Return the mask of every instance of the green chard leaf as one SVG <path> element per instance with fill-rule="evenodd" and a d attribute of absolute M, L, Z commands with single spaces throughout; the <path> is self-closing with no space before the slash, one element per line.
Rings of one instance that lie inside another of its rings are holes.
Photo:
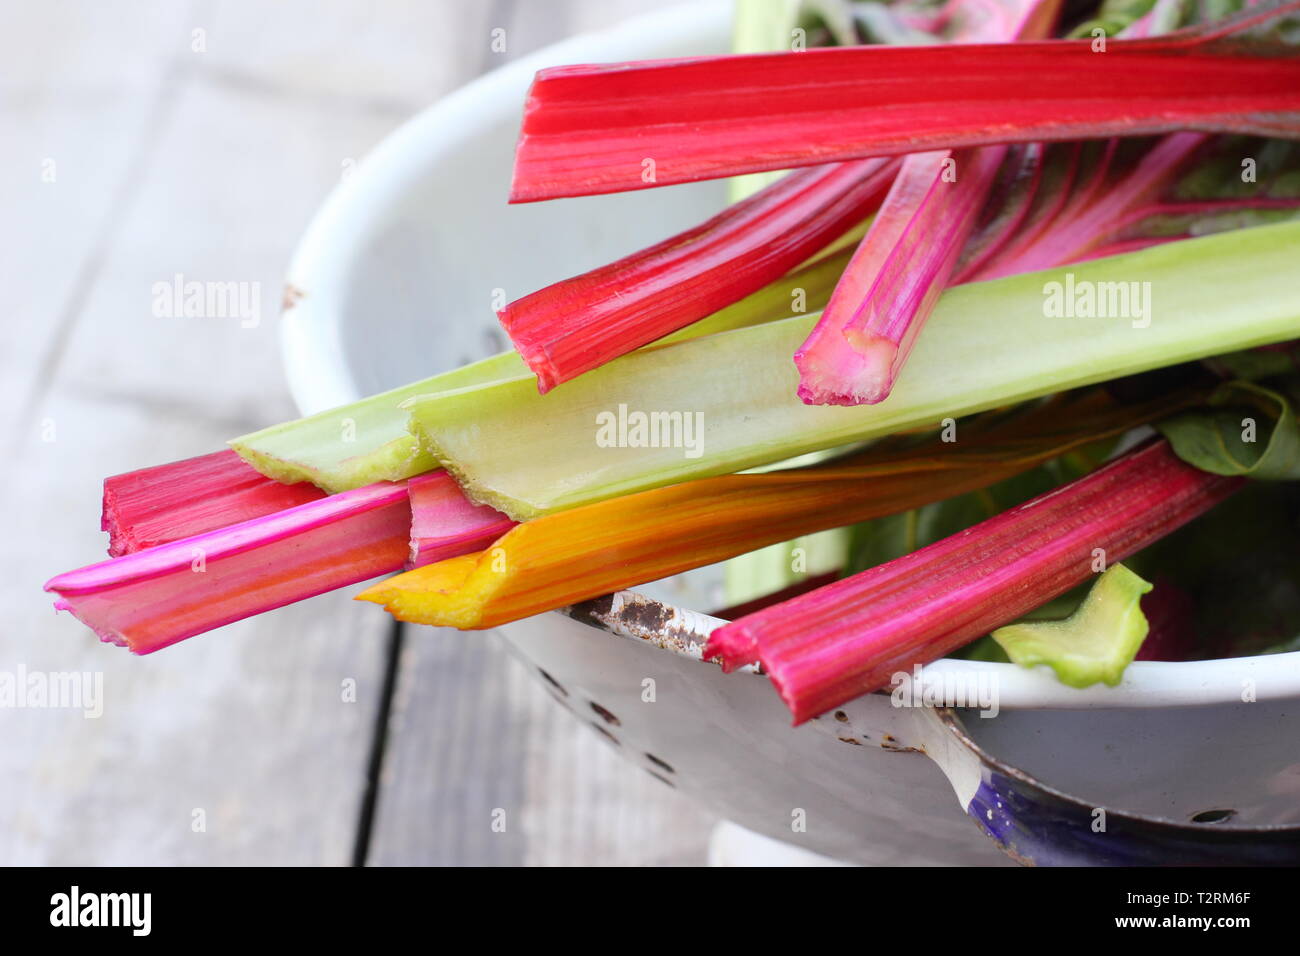
<path fill-rule="evenodd" d="M 1246 476 L 1262 480 L 1300 480 L 1300 425 L 1287 397 L 1278 391 L 1248 382 L 1230 382 L 1211 395 L 1209 407 L 1175 415 L 1156 426 L 1179 456 L 1190 464 L 1214 474 Z"/>

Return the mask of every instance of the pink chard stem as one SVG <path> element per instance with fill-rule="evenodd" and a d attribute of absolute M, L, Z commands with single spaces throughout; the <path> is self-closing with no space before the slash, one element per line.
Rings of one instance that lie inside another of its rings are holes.
<path fill-rule="evenodd" d="M 872 46 L 544 69 L 530 89 L 516 155 L 511 200 L 527 201 L 632 190 L 759 171 L 971 146 L 1159 134 L 1183 129 L 1300 138 L 1300 60 L 1296 48 L 1261 35 L 1300 11 L 1300 0 L 1257 7 L 1206 26 L 1155 38 L 1110 39 L 1101 53 L 1086 39 L 993 44 L 941 44 L 911 47 Z"/>
<path fill-rule="evenodd" d="M 514 526 L 515 522 L 490 506 L 474 504 L 464 495 L 456 481 L 446 472 L 441 470 L 409 479 L 408 486 L 411 511 L 409 567 L 413 568 L 485 549 Z"/>
<path fill-rule="evenodd" d="M 946 287 L 1009 149 L 1003 145 L 978 149 L 937 151 L 909 156 L 812 333 L 794 356 L 800 373 L 799 396 L 806 404 L 842 405 L 875 404 L 888 397 L 899 372 L 942 290 Z M 971 16 L 955 38 L 957 42 L 1036 39 L 1049 35 L 1059 12 L 1060 0 L 1021 0 L 993 5 L 1002 17 Z M 981 14 L 987 6 L 970 0 L 961 7 Z"/>
<path fill-rule="evenodd" d="M 974 278 L 984 280 L 1039 270 L 1092 258 L 1099 241 L 1107 237 L 1116 237 L 1126 222 L 1137 216 L 1179 177 L 1211 138 L 1204 134 L 1177 133 L 1161 138 L 1140 160 L 1131 172 L 1094 196 L 1084 195 L 1067 207 L 1058 219 L 1035 240 L 1016 249 L 1014 253 L 1000 256 Z"/>
<path fill-rule="evenodd" d="M 109 555 L 116 557 L 270 514 L 325 497 L 325 493 L 309 483 L 285 484 L 263 476 L 230 449 L 105 478 L 101 527 L 110 537 Z"/>
<path fill-rule="evenodd" d="M 807 404 L 834 405 L 875 404 L 888 397 L 898 373 L 950 276 L 1007 150 L 1001 146 L 972 150 L 935 152 L 908 156 L 890 193 L 813 330 L 793 358 L 800 372 L 799 397 Z M 960 171 L 958 180 L 945 180 L 949 170 Z"/>
<path fill-rule="evenodd" d="M 55 607 L 72 613 L 105 640 L 144 655 L 201 633 L 291 603 L 402 568 L 409 552 L 410 512 L 405 484 L 381 483 L 299 505 L 274 514 L 155 547 L 60 575 L 44 586 L 60 596 Z"/>
<path fill-rule="evenodd" d="M 723 626 L 710 636 L 704 656 L 721 658 L 725 670 L 760 661 L 798 723 L 887 685 L 893 674 L 936 659 L 1038 607 L 1090 578 L 1100 567 L 1120 561 L 1213 507 L 1240 487 L 1244 480 L 1213 475 L 1180 461 L 1162 440 L 1133 450 L 1091 474 L 918 551 Z"/>
<path fill-rule="evenodd" d="M 258 475 L 231 452 L 220 452 L 106 479 L 104 522 L 117 558 L 57 576 L 45 588 L 60 595 L 55 607 L 69 611 L 106 640 L 143 655 L 212 629 L 329 591 L 403 569 L 482 550 L 514 524 L 494 508 L 472 505 L 449 474 L 438 470 L 403 483 L 383 482 L 328 497 L 311 485 L 284 485 Z"/>

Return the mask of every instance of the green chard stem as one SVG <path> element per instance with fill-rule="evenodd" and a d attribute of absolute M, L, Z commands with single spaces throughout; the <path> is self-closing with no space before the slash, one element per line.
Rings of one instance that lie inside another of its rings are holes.
<path fill-rule="evenodd" d="M 508 382 L 522 378 L 536 388 L 535 379 L 516 352 L 510 351 L 346 405 L 238 437 L 229 443 L 238 454 L 264 476 L 288 483 L 307 481 L 331 493 L 355 489 L 380 481 L 398 481 L 438 468 L 438 461 L 408 432 L 408 413 L 400 407 L 407 399 L 497 382 Z M 814 310 L 822 308 L 851 257 L 852 246 L 832 246 L 826 253 L 749 296 L 646 347 L 647 351 L 695 338 L 781 319 L 803 309 Z"/>

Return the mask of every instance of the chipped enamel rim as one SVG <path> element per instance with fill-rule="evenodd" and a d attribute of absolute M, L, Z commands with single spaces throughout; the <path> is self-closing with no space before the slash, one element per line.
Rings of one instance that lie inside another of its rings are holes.
<path fill-rule="evenodd" d="M 385 138 L 325 200 L 299 243 L 288 273 L 285 311 L 279 331 L 289 388 L 303 414 L 310 414 L 362 398 L 342 345 L 342 291 L 358 251 L 356 237 L 367 235 L 400 196 L 416 187 L 438 156 L 451 154 L 484 125 L 484 117 L 512 110 L 538 68 L 557 61 L 586 62 L 602 59 L 611 47 L 644 58 L 669 55 L 687 37 L 710 31 L 721 37 L 729 34 L 730 4 L 721 2 L 670 7 L 597 33 L 579 35 L 488 73 L 429 107 Z M 1047 669 L 1026 670 L 1010 664 L 945 659 L 926 666 L 924 683 L 963 673 L 987 672 L 997 680 L 1003 709 L 1071 709 L 1198 706 L 1237 702 L 1247 686 L 1261 699 L 1300 698 L 1300 651 L 1287 654 L 1193 662 L 1136 662 L 1128 667 L 1121 685 L 1080 690 L 1061 685 Z M 557 612 L 626 639 L 646 641 L 662 649 L 698 660 L 703 639 L 723 621 L 698 612 L 655 601 L 630 590 Z"/>

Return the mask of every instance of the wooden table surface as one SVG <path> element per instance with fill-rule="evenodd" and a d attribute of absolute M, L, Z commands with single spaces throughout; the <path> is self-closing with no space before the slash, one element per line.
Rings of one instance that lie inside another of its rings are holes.
<path fill-rule="evenodd" d="M 3 470 L 0 675 L 77 672 L 103 676 L 103 715 L 88 718 L 79 710 L 0 705 L 0 864 L 650 864 L 703 862 L 711 816 L 617 756 L 600 737 L 554 704 L 491 635 L 392 626 L 387 617 L 339 592 L 230 626 L 141 659 L 102 643 L 67 614 L 56 615 L 40 585 L 60 571 L 103 559 L 106 541 L 99 529 L 100 483 L 105 475 L 216 450 L 230 437 L 295 415 L 281 372 L 275 319 L 284 268 L 311 214 L 346 169 L 405 118 L 485 70 L 568 35 L 661 6 L 649 0 L 137 0 L 46 0 L 0 6 L 0 209 L 0 299 L 6 332 L 0 355 L 0 421 L 9 466 Z M 178 273 L 201 280 L 261 282 L 264 320 L 254 329 L 229 319 L 169 319 L 153 315 L 151 288 Z M 507 833 L 492 832 L 492 809 L 509 808 Z M 490 48 L 495 28 L 505 29 L 506 52 Z"/>

